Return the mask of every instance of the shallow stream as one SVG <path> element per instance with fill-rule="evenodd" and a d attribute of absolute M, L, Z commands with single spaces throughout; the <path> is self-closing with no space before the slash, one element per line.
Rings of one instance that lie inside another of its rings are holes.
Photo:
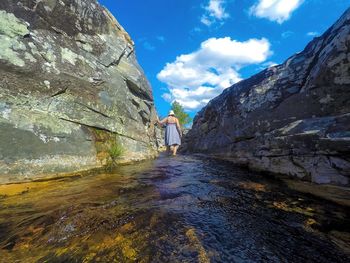
<path fill-rule="evenodd" d="M 350 262 L 350 213 L 346 208 L 333 203 L 291 190 L 281 181 L 236 167 L 226 162 L 199 157 L 187 156 L 167 157 L 163 156 L 155 160 L 118 168 L 109 173 L 103 172 L 82 177 L 78 176 L 40 182 L 0 186 L 0 262 L 164 262 Z"/>

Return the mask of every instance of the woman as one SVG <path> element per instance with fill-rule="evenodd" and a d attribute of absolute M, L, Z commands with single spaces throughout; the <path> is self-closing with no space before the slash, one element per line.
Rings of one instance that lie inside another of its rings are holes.
<path fill-rule="evenodd" d="M 175 156 L 177 152 L 178 148 L 181 144 L 181 135 L 182 137 L 181 128 L 178 120 L 175 116 L 174 111 L 171 110 L 168 115 L 168 117 L 164 118 L 161 122 L 157 116 L 157 122 L 160 124 L 164 124 L 166 125 L 165 138 L 165 144 L 167 147 L 167 152 L 169 153 L 171 149 L 172 155 Z"/>

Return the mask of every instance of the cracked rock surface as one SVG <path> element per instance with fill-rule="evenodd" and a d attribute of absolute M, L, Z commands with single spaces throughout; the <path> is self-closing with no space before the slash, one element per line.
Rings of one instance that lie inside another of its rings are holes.
<path fill-rule="evenodd" d="M 350 9 L 348 9 L 338 21 L 321 36 L 311 41 L 302 52 L 296 54 L 280 65 L 271 67 L 249 78 L 238 83 L 227 89 L 219 96 L 210 101 L 197 115 L 194 120 L 193 127 L 186 136 L 182 151 L 205 153 L 231 160 L 235 163 L 245 165 L 252 169 L 282 174 L 314 182 L 349 186 L 350 168 Z"/>
<path fill-rule="evenodd" d="M 157 154 L 159 132 L 154 126 L 156 115 L 151 88 L 135 57 L 133 42 L 127 33 L 113 16 L 95 0 L 38 0 L 34 1 L 20 0 L 1 0 L 0 5 L 0 182 L 9 182 L 64 172 L 70 172 L 102 166 L 108 161 L 108 140 L 111 146 L 118 144 L 124 149 L 124 155 L 117 161 L 126 162 L 150 158 Z"/>

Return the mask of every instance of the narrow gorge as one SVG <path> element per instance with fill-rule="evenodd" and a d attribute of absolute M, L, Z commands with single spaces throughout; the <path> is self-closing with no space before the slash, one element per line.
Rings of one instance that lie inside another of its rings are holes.
<path fill-rule="evenodd" d="M 157 15 L 164 14 L 162 24 L 172 37 L 181 26 L 173 19 L 181 14 L 189 24 L 195 16 L 194 1 L 158 1 L 36 0 L 0 0 L 0 263 L 54 263 L 137 262 L 143 263 L 186 262 L 210 263 L 243 262 L 285 262 L 350 263 L 350 91 L 350 9 L 328 30 L 320 37 L 316 38 L 301 52 L 292 56 L 283 64 L 271 67 L 228 88 L 200 111 L 194 120 L 192 129 L 182 139 L 181 154 L 172 156 L 163 151 L 164 135 L 155 106 L 155 100 L 160 113 L 165 112 L 158 103 L 164 89 L 155 85 L 154 93 L 136 57 L 136 44 L 111 13 L 116 15 L 131 34 L 134 28 L 124 21 L 126 16 L 142 34 L 133 36 L 145 51 L 152 52 L 151 37 L 139 41 L 145 30 L 151 28 L 158 48 L 154 53 L 137 53 L 153 84 L 154 77 L 144 60 L 146 56 L 156 68 L 161 63 L 152 54 L 166 57 L 159 47 L 174 55 L 179 43 L 163 36 Z M 197 10 L 208 12 L 207 3 L 218 7 L 225 1 L 209 0 L 197 5 Z M 179 135 L 175 118 L 167 124 Z M 240 10 L 249 23 L 253 19 L 246 14 L 247 6 Z M 157 24 L 154 28 L 145 26 L 148 18 Z M 250 1 L 228 1 L 237 12 L 236 4 Z M 189 119 L 179 103 L 177 110 Z M 304 187 L 319 191 L 309 193 Z M 99 3 L 108 4 L 109 11 Z M 123 13 L 123 4 L 129 8 Z M 185 42 L 183 37 L 176 40 Z"/>

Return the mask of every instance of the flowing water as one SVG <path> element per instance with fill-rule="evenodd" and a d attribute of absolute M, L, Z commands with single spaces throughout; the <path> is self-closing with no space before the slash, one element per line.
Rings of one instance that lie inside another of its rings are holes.
<path fill-rule="evenodd" d="M 130 166 L 120 167 L 109 173 L 99 173 L 82 177 L 74 177 L 24 184 L 0 186 L 0 262 L 184 262 L 350 262 L 349 251 L 350 236 L 349 211 L 344 207 L 288 189 L 281 181 L 244 170 L 225 162 L 200 157 L 186 156 L 162 157 L 158 159 Z"/>

